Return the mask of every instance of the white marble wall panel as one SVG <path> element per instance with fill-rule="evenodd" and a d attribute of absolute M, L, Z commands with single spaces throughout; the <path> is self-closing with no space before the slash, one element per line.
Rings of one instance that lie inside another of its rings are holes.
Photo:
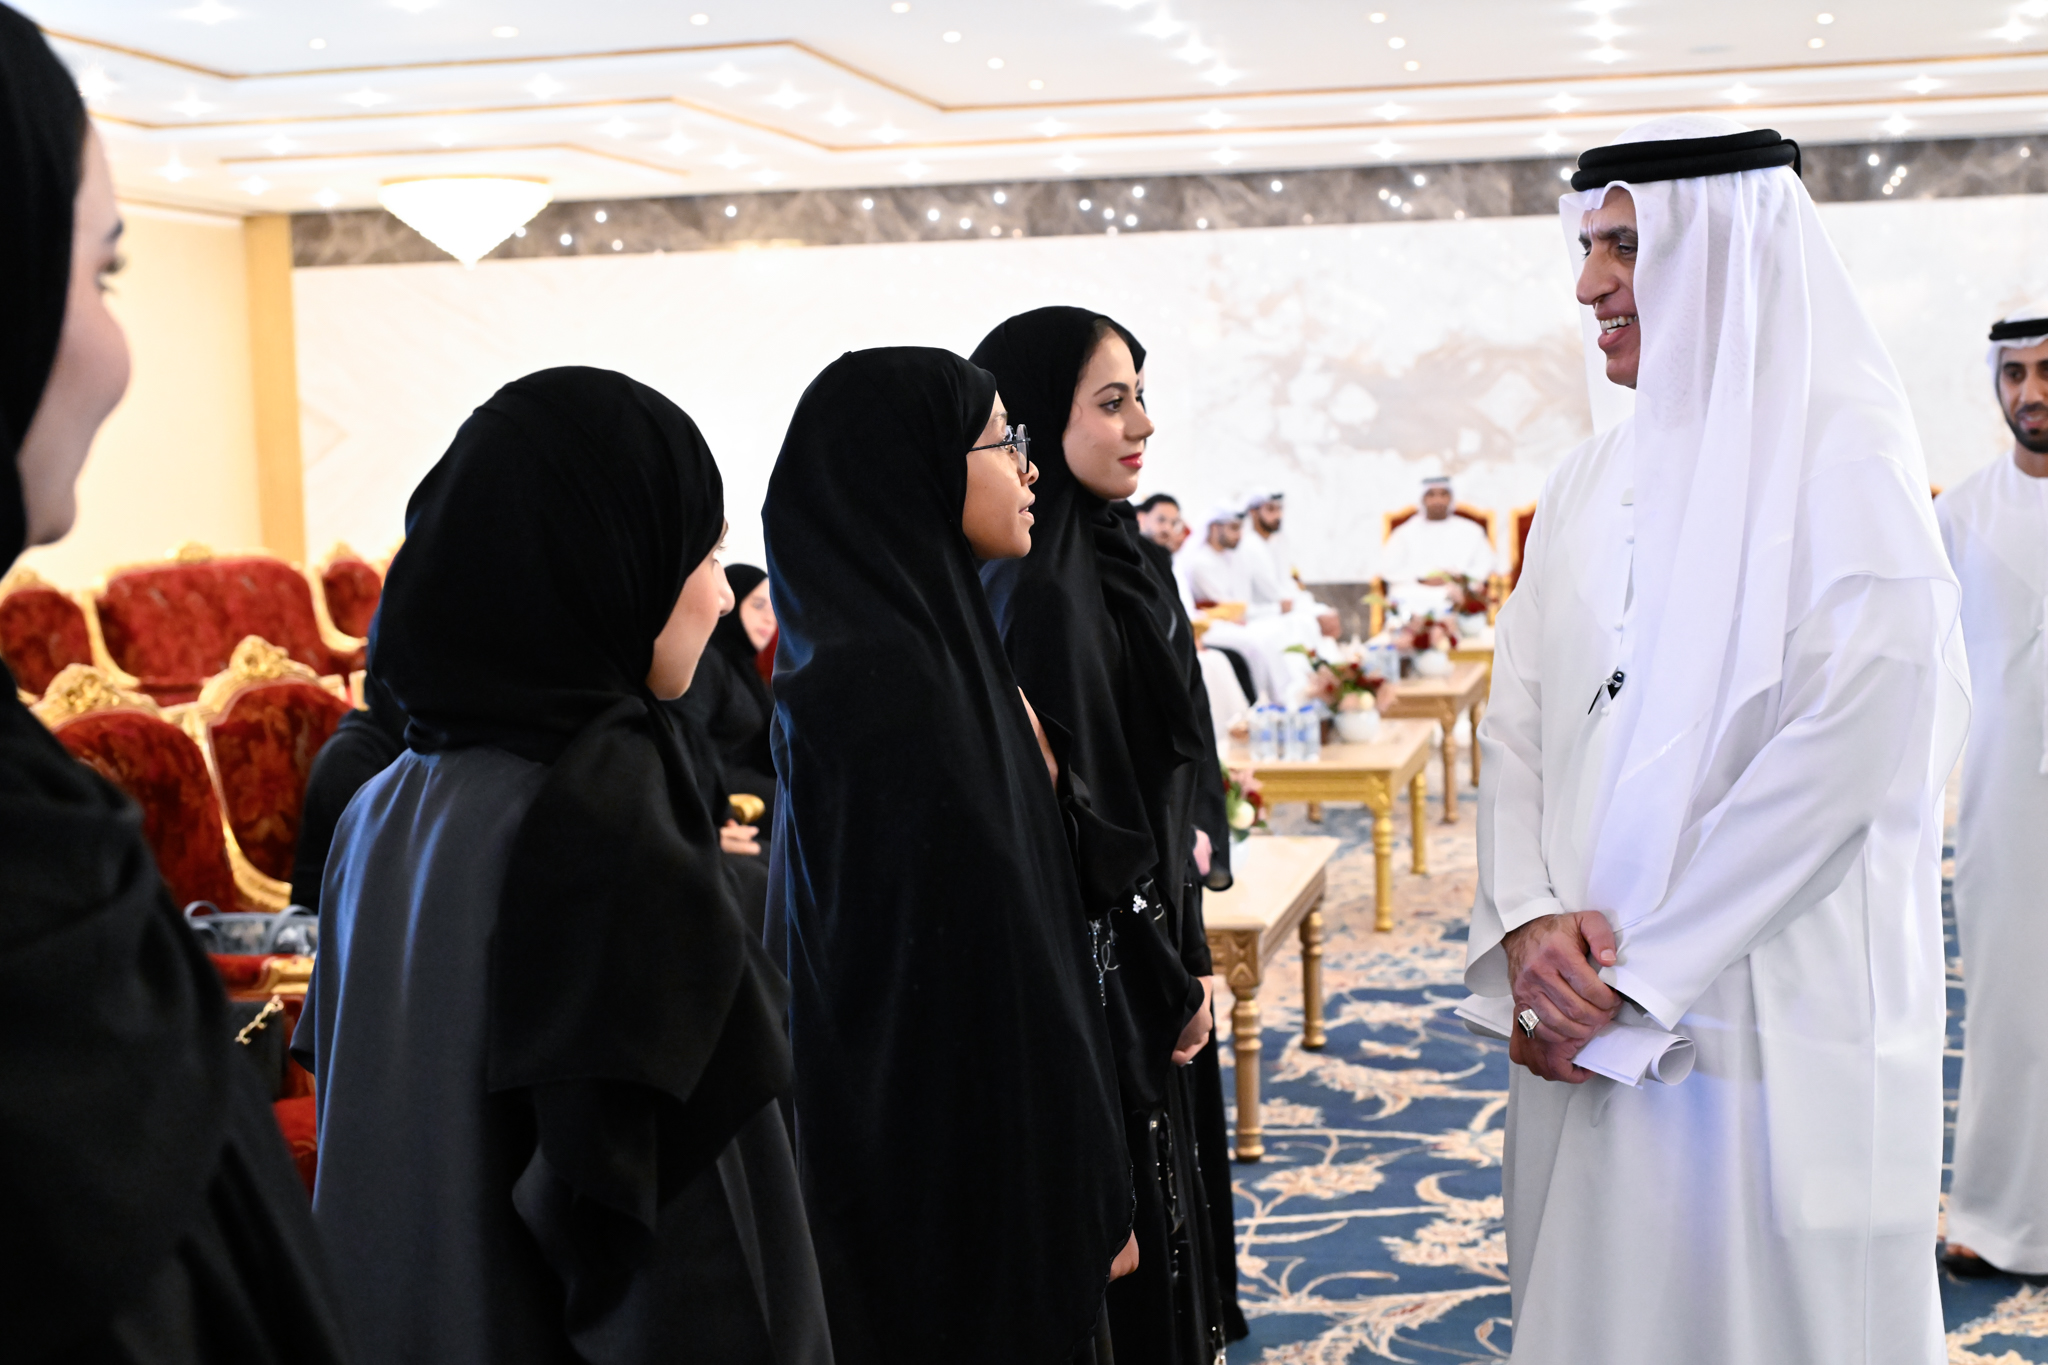
<path fill-rule="evenodd" d="M 1149 397 L 1159 429 L 1143 488 L 1172 490 L 1190 509 L 1255 488 L 1285 488 L 1301 570 L 1312 580 L 1359 580 L 1376 569 L 1381 513 L 1411 502 L 1422 474 L 1453 473 L 1463 500 L 1504 510 L 1533 500 L 1548 469 L 1592 428 L 1581 335 L 1555 219 L 1499 218 L 1446 222 L 568 258 L 303 269 L 295 274 L 307 469 L 308 541 L 317 554 L 338 538 L 379 553 L 400 535 L 405 499 L 467 413 L 501 383 L 542 366 L 577 363 L 618 368 L 668 393 L 699 421 L 726 472 L 733 558 L 759 559 L 758 509 L 788 415 L 808 380 L 842 350 L 885 344 L 933 344 L 966 352 L 1003 315 L 1052 302 L 1083 303 L 1117 315 L 1150 346 Z M 1998 452 L 2002 427 L 1985 389 L 1981 338 L 1988 319 L 2048 288 L 2048 196 L 1828 205 L 1821 209 L 1912 392 L 1936 482 L 1951 483 Z"/>

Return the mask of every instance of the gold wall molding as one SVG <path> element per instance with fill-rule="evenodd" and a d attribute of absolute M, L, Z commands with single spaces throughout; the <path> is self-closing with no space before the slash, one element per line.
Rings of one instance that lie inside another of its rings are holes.
<path fill-rule="evenodd" d="M 244 225 L 252 386 L 256 443 L 259 522 L 265 545 L 275 556 L 301 563 L 306 558 L 303 471 L 291 273 L 293 266 L 292 225 L 288 214 L 251 216 Z"/>

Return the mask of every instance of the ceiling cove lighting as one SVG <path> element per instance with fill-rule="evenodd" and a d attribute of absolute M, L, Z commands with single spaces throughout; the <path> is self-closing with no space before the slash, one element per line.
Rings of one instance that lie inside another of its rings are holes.
<path fill-rule="evenodd" d="M 468 268 L 532 219 L 552 199 L 546 180 L 498 176 L 448 176 L 386 181 L 377 195 L 384 208 Z"/>

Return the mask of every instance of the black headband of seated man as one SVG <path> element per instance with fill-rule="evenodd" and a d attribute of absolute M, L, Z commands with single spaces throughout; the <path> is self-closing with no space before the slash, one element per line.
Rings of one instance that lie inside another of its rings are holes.
<path fill-rule="evenodd" d="M 1788 166 L 1802 175 L 1799 144 L 1769 128 L 1719 136 L 1620 143 L 1589 149 L 1581 155 L 1570 181 L 1572 190 L 1583 191 L 1618 181 L 1638 184 Z"/>
<path fill-rule="evenodd" d="M 1993 343 L 2032 338 L 2048 337 L 2048 318 L 2001 321 L 1992 325 L 1988 340 Z"/>

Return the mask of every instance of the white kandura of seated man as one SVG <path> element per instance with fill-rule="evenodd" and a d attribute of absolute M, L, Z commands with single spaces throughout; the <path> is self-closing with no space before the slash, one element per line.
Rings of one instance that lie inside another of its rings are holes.
<path fill-rule="evenodd" d="M 1249 565 L 1240 553 L 1245 521 L 1238 504 L 1222 504 L 1210 510 L 1175 558 L 1176 574 L 1185 588 L 1187 603 L 1201 608 L 1220 603 L 1246 603 L 1246 620 L 1242 622 L 1212 617 L 1206 643 L 1238 654 L 1244 660 L 1262 699 L 1290 701 L 1306 680 L 1307 664 L 1300 656 L 1286 653 L 1289 644 L 1314 644 L 1318 629 L 1312 618 L 1281 615 L 1274 609 L 1255 619 L 1250 608 L 1253 590 Z M 1307 624 L 1307 638 L 1300 630 Z"/>
<path fill-rule="evenodd" d="M 1256 493 L 1246 502 L 1245 527 L 1236 554 L 1245 566 L 1250 588 L 1248 614 L 1254 618 L 1285 615 L 1297 616 L 1290 634 L 1295 642 L 1314 648 L 1321 638 L 1336 639 L 1342 629 L 1338 613 L 1316 600 L 1297 579 L 1291 549 L 1281 530 L 1284 514 L 1284 493 Z"/>
<path fill-rule="evenodd" d="M 1454 494 L 1449 477 L 1433 476 L 1422 480 L 1421 511 L 1394 530 L 1383 547 L 1381 575 L 1386 583 L 1387 595 L 1401 617 L 1448 610 L 1452 596 L 1441 580 L 1449 574 L 1461 575 L 1480 588 L 1495 570 L 1496 556 L 1484 527 L 1454 512 Z"/>

